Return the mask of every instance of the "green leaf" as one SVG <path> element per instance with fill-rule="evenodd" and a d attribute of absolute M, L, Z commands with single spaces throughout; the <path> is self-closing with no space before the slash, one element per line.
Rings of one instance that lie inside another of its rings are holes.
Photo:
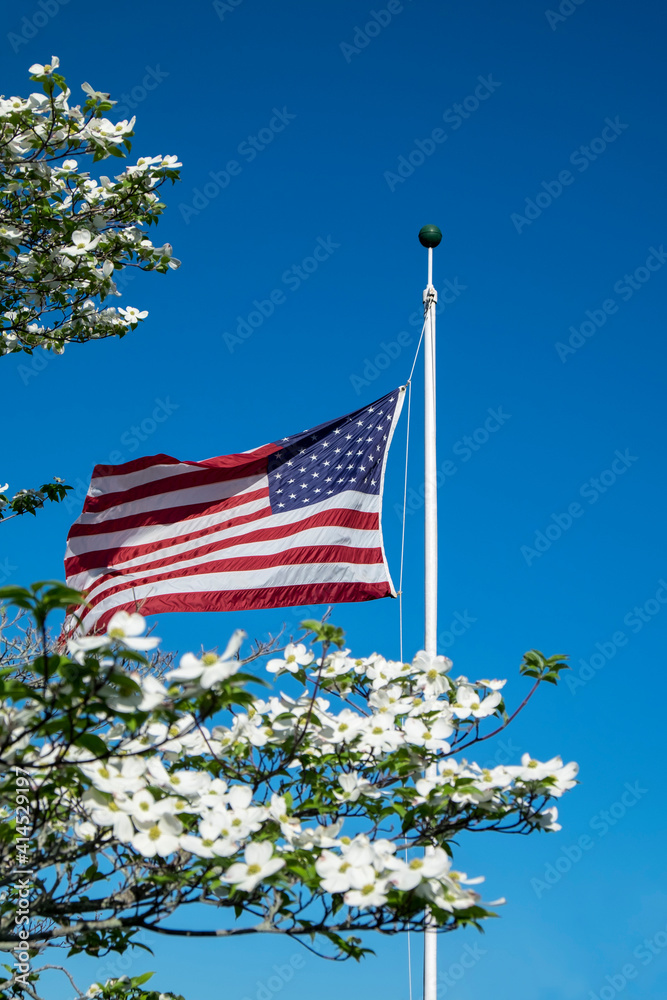
<path fill-rule="evenodd" d="M 109 750 L 106 743 L 98 736 L 92 733 L 83 733 L 74 741 L 74 745 L 81 746 L 93 753 L 97 758 L 102 757 L 107 755 Z"/>
<path fill-rule="evenodd" d="M 131 978 L 131 985 L 134 987 L 141 986 L 151 978 L 155 974 L 153 970 L 152 972 L 147 972 L 139 976 Z"/>

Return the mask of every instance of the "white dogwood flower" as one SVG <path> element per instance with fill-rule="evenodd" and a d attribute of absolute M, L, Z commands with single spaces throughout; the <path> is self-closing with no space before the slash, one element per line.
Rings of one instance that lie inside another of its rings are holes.
<path fill-rule="evenodd" d="M 127 323 L 134 323 L 148 316 L 148 311 L 146 310 L 141 311 L 134 307 L 129 306 L 127 307 L 118 309 L 119 314 L 123 316 Z"/>
<path fill-rule="evenodd" d="M 183 829 L 181 821 L 175 815 L 165 814 L 154 820 L 145 823 L 141 822 L 137 824 L 140 828 L 139 832 L 135 833 L 131 840 L 132 847 L 144 857 L 152 857 L 157 854 L 164 858 L 179 849 L 179 837 Z"/>
<path fill-rule="evenodd" d="M 463 684 L 456 688 L 456 698 L 452 705 L 452 710 L 458 719 L 465 719 L 472 715 L 475 718 L 483 718 L 494 713 L 495 709 L 503 698 L 497 690 L 480 700 L 475 688 L 467 684 Z"/>
<path fill-rule="evenodd" d="M 253 891 L 260 882 L 279 871 L 285 864 L 284 860 L 273 856 L 273 846 L 269 841 L 256 842 L 252 841 L 245 848 L 245 862 L 237 862 L 231 865 L 224 874 L 220 876 L 220 880 L 234 885 L 236 889 L 248 892 Z"/>
<path fill-rule="evenodd" d="M 60 63 L 59 57 L 53 55 L 49 64 L 41 65 L 43 64 L 34 64 L 29 67 L 29 72 L 33 75 L 50 75 L 59 67 Z"/>
<path fill-rule="evenodd" d="M 201 688 L 208 690 L 220 682 L 227 679 L 237 672 L 241 664 L 235 657 L 246 635 L 245 631 L 238 629 L 233 633 L 221 657 L 214 653 L 206 653 L 199 659 L 191 653 L 184 654 L 177 669 L 170 671 L 165 675 L 168 680 L 185 681 L 191 681 L 196 680 Z"/>
<path fill-rule="evenodd" d="M 314 660 L 314 655 L 312 651 L 308 651 L 303 643 L 295 644 L 289 642 L 284 651 L 284 659 L 280 659 L 276 658 L 269 661 L 266 665 L 267 672 L 272 673 L 280 673 L 286 670 L 292 673 L 296 673 L 301 668 L 309 665 Z"/>

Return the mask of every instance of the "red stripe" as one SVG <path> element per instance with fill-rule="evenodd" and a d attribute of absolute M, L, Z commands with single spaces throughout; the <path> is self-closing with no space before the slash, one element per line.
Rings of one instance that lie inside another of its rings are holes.
<path fill-rule="evenodd" d="M 334 583 L 295 585 L 284 587 L 265 588 L 235 591 L 186 593 L 151 597 L 137 603 L 133 601 L 120 604 L 104 613 L 95 625 L 94 632 L 104 631 L 111 618 L 117 611 L 124 610 L 131 612 L 138 611 L 144 615 L 167 613 L 220 611 L 226 612 L 323 604 L 334 604 L 372 600 L 392 596 L 388 583 Z"/>
<path fill-rule="evenodd" d="M 304 546 L 292 548 L 286 551 L 264 555 L 236 557 L 220 560 L 213 560 L 174 570 L 167 568 L 165 572 L 134 578 L 130 582 L 126 577 L 131 574 L 117 571 L 98 577 L 89 590 L 96 592 L 101 585 L 108 580 L 118 579 L 118 584 L 93 595 L 90 599 L 94 604 L 131 586 L 156 585 L 166 580 L 180 579 L 212 573 L 250 571 L 286 566 L 339 563 L 343 564 L 366 565 L 383 564 L 383 557 L 381 548 L 362 548 L 338 545 L 326 545 L 324 546 Z"/>
<path fill-rule="evenodd" d="M 185 461 L 162 454 L 135 459 L 119 465 L 96 465 L 93 470 L 92 479 L 104 477 L 125 475 L 145 470 L 153 466 L 176 465 L 190 465 L 200 468 L 232 469 L 254 459 L 265 458 L 283 448 L 282 444 L 271 443 L 246 453 L 220 456 L 200 461 Z"/>
<path fill-rule="evenodd" d="M 268 472 L 266 459 L 259 460 L 246 456 L 245 466 L 230 469 L 216 468 L 195 469 L 191 472 L 149 481 L 118 492 L 102 494 L 98 496 L 86 496 L 83 512 L 99 512 L 126 503 L 130 503 L 152 496 L 157 496 L 185 489 L 232 481 L 241 478 L 264 475 Z"/>
<path fill-rule="evenodd" d="M 195 556 L 221 550 L 238 544 L 255 543 L 287 537 L 309 528 L 324 527 L 342 527 L 361 530 L 379 530 L 379 514 L 353 510 L 345 508 L 333 508 L 309 516 L 300 521 L 263 528 L 238 536 L 229 536 L 201 546 L 151 562 L 150 567 L 169 565 Z M 212 525 L 198 531 L 143 545 L 134 545 L 89 551 L 65 559 L 66 575 L 69 577 L 82 572 L 114 566 L 129 560 L 149 555 L 169 545 L 201 540 L 216 532 L 255 519 L 255 514 Z M 267 517 L 268 512 L 260 512 Z"/>
<path fill-rule="evenodd" d="M 95 524 L 85 524 L 75 523 L 70 530 L 69 537 L 87 536 L 133 529 L 150 525 L 160 525 L 175 524 L 193 519 L 202 514 L 213 514 L 268 496 L 270 491 L 266 488 L 222 500 L 215 503 L 208 501 L 197 504 L 185 505 L 115 518 Z M 266 516 L 263 510 L 254 515 L 250 515 L 249 520 L 256 516 Z M 266 512 L 270 513 L 270 508 L 266 507 Z M 233 518 L 231 523 L 237 522 Z"/>

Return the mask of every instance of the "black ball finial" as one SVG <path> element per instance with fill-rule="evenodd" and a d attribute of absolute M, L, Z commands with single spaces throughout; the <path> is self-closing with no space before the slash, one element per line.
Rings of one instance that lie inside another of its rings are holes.
<path fill-rule="evenodd" d="M 419 232 L 419 240 L 422 246 L 429 248 L 434 248 L 438 246 L 442 239 L 442 232 L 437 226 L 430 224 L 422 227 Z"/>

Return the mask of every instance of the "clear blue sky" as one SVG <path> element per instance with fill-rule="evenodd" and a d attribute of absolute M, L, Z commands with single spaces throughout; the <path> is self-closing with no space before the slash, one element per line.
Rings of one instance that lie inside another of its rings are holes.
<path fill-rule="evenodd" d="M 662 718 L 649 715 L 664 685 L 667 562 L 665 517 L 665 360 L 664 43 L 667 14 L 654 2 L 562 2 L 560 19 L 546 16 L 543 4 L 418 0 L 368 2 L 237 0 L 232 5 L 120 2 L 103 9 L 72 0 L 48 18 L 32 0 L 3 12 L 1 91 L 8 95 L 28 90 L 27 66 L 57 53 L 72 88 L 84 81 L 137 108 L 136 154 L 177 153 L 184 163 L 182 184 L 171 191 L 157 242 L 170 241 L 184 266 L 168 276 L 140 275 L 128 286 L 125 303 L 150 310 L 149 319 L 126 339 L 70 348 L 38 372 L 21 370 L 26 358 L 2 359 L 5 438 L 1 475 L 16 489 L 55 475 L 87 484 L 93 464 L 160 452 L 195 459 L 247 449 L 350 411 L 404 382 L 412 362 L 427 261 L 415 235 L 424 222 L 440 224 L 445 236 L 435 256 L 435 282 L 443 308 L 438 321 L 441 646 L 462 674 L 509 677 L 508 700 L 517 704 L 527 688 L 516 671 L 524 649 L 570 653 L 574 669 L 570 683 L 542 692 L 528 715 L 509 732 L 509 753 L 579 760 L 582 784 L 561 803 L 562 833 L 529 838 L 463 838 L 457 862 L 465 871 L 487 875 L 486 898 L 505 895 L 509 902 L 482 938 L 466 931 L 441 940 L 441 997 L 558 1000 L 616 995 L 656 1000 L 667 993 L 667 957 Z M 235 943 L 157 942 L 155 960 L 137 958 L 132 969 L 159 968 L 155 983 L 199 1000 L 286 997 L 337 1000 L 342 994 L 407 998 L 406 940 L 377 940 L 377 955 L 359 967 L 324 965 L 309 955 L 286 987 L 259 989 L 300 949 L 269 938 Z M 61 576 L 65 538 L 80 502 L 2 527 L 2 576 L 13 583 Z M 167 646 L 181 650 L 222 643 L 238 624 L 257 637 L 305 615 L 300 609 L 235 615 L 163 616 L 157 624 Z M 354 650 L 398 655 L 397 601 L 335 608 Z M 407 516 L 406 652 L 421 643 L 421 509 Z M 387 551 L 397 580 L 405 419 L 389 456 L 384 521 Z M 416 375 L 410 487 L 419 495 L 420 375 Z M 269 317 L 249 316 L 276 288 L 284 294 Z M 329 256 L 311 273 L 295 270 L 323 243 Z M 482 947 L 458 981 L 464 947 Z M 484 760 L 505 750 L 487 745 Z"/>

